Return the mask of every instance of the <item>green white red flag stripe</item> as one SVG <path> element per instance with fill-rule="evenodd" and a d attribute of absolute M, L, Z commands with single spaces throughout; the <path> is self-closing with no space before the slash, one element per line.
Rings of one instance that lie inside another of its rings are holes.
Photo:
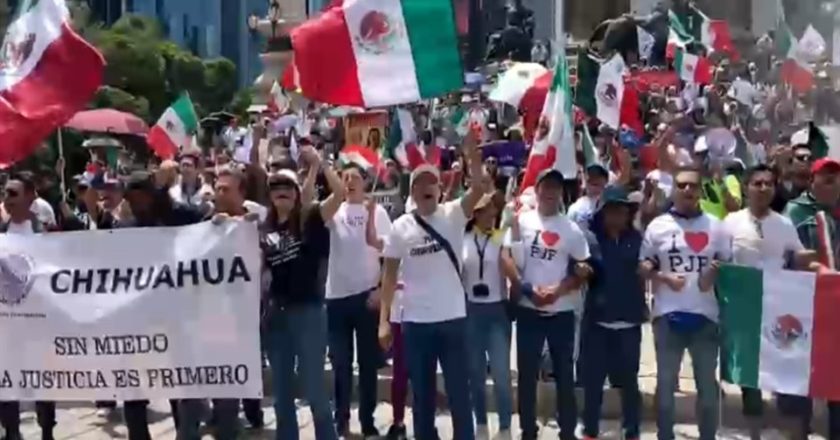
<path fill-rule="evenodd" d="M 315 101 L 333 104 L 367 107 L 378 107 L 412 102 L 445 94 L 459 89 L 463 84 L 463 74 L 451 0 L 345 0 L 332 6 L 319 16 L 300 25 L 291 34 L 294 50 L 294 65 L 298 73 L 300 87 L 304 95 Z"/>
<path fill-rule="evenodd" d="M 713 77 L 713 67 L 711 62 L 705 57 L 689 53 L 682 49 L 678 49 L 675 54 L 674 65 L 680 78 L 688 83 L 699 84 L 711 84 Z"/>
<path fill-rule="evenodd" d="M 73 31 L 69 23 L 70 15 L 64 0 L 29 1 L 23 2 L 17 16 L 7 29 L 0 55 L 0 139 L 4 139 L 0 151 L 0 166 L 7 166 L 25 158 L 32 153 L 43 140 L 85 106 L 102 83 L 105 62 L 101 54 Z"/>
<path fill-rule="evenodd" d="M 539 104 L 545 103 L 545 92 L 551 84 L 552 72 L 547 69 L 543 66 L 537 63 L 515 63 L 506 71 L 501 75 L 495 87 L 487 98 L 492 101 L 506 103 L 516 108 L 521 108 L 521 104 L 529 94 L 534 95 L 540 95 L 538 88 L 542 87 L 542 99 Z"/>
<path fill-rule="evenodd" d="M 572 123 L 572 100 L 569 81 L 569 69 L 564 51 L 560 51 L 554 72 L 552 85 L 547 96 L 534 142 L 530 154 L 521 186 L 522 191 L 534 186 L 537 177 L 543 170 L 552 168 L 558 170 L 568 179 L 574 179 L 577 175 L 577 166 Z"/>
<path fill-rule="evenodd" d="M 177 155 L 181 148 L 190 145 L 191 138 L 198 128 L 198 120 L 192 102 L 187 94 L 183 94 L 180 98 L 173 103 L 163 114 L 155 126 L 151 129 L 146 141 L 158 157 L 168 159 Z"/>
<path fill-rule="evenodd" d="M 797 53 L 798 41 L 789 27 L 786 22 L 784 8 L 780 0 L 777 3 L 778 15 L 779 17 L 775 34 L 776 50 L 778 55 L 784 60 L 781 69 L 781 77 L 783 81 L 791 86 L 796 93 L 808 93 L 814 86 L 814 77 L 813 70 L 809 63 L 800 59 Z"/>
<path fill-rule="evenodd" d="M 840 275 L 785 271 L 762 271 L 758 269 L 738 266 L 724 266 L 719 273 L 718 294 L 721 299 L 721 322 L 724 339 L 723 350 L 725 358 L 723 376 L 729 383 L 774 392 L 840 401 L 840 381 L 836 380 L 836 373 L 840 368 L 840 350 L 836 349 L 840 333 L 840 321 L 836 317 L 836 311 L 840 309 Z"/>
<path fill-rule="evenodd" d="M 367 171 L 370 171 L 379 169 L 379 158 L 378 153 L 365 146 L 357 145 L 350 145 L 341 150 L 339 154 L 339 162 L 343 165 L 356 165 Z"/>

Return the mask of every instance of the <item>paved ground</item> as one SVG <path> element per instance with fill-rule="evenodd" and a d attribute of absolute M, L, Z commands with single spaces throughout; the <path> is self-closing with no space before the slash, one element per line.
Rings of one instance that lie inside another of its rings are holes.
<path fill-rule="evenodd" d="M 97 416 L 96 409 L 89 405 L 66 407 L 59 412 L 56 440 L 101 440 L 126 438 L 126 432 L 118 412 L 109 418 Z M 168 402 L 154 402 L 150 408 L 150 416 L 153 422 L 151 430 L 154 439 L 175 440 L 174 427 L 168 413 Z M 267 427 L 261 431 L 247 430 L 242 438 L 247 439 L 274 439 L 275 435 L 273 410 L 266 406 L 266 417 Z M 299 413 L 299 421 L 302 431 L 301 440 L 315 440 L 308 409 L 302 407 Z M 391 422 L 391 410 L 389 405 L 382 404 L 377 409 L 376 424 L 384 435 Z M 38 439 L 40 434 L 32 412 L 24 413 L 25 425 L 23 434 L 26 439 Z M 688 424 L 681 424 L 676 427 L 677 439 L 698 439 L 696 427 Z M 440 413 L 437 424 L 442 439 L 451 439 L 451 422 L 445 413 Z M 605 421 L 602 428 L 604 432 L 603 439 L 620 439 L 619 431 L 620 425 L 615 421 Z M 719 435 L 719 439 L 749 439 L 743 430 L 724 428 Z M 542 430 L 540 439 L 556 439 L 558 432 L 554 423 L 550 422 Z M 643 430 L 642 439 L 656 439 L 655 427 L 647 423 Z M 765 431 L 763 439 L 771 440 L 783 438 L 777 431 Z M 493 434 L 498 426 L 494 416 L 489 423 Z M 357 424 L 351 429 L 355 432 L 360 432 Z M 410 411 L 407 422 L 411 433 Z M 519 425 L 514 419 L 514 429 Z M 211 439 L 211 435 L 206 435 L 205 439 Z M 822 439 L 815 435 L 812 439 Z"/>
<path fill-rule="evenodd" d="M 56 439 L 91 440 L 101 440 L 127 437 L 119 410 L 108 418 L 99 416 L 91 403 L 61 404 L 58 413 L 58 426 L 55 431 Z M 640 384 L 645 402 L 645 419 L 649 422 L 644 426 L 642 439 L 656 439 L 651 408 L 655 387 L 656 369 L 652 338 L 647 327 L 644 335 L 640 376 Z M 675 428 L 677 439 L 698 439 L 693 413 L 695 392 L 690 362 L 687 358 L 680 379 L 681 392 L 677 399 L 677 419 L 680 424 Z M 740 416 L 740 397 L 738 388 L 726 385 L 724 391 L 726 395 L 725 404 L 722 408 L 722 428 L 718 437 L 724 439 L 747 439 L 748 437 L 742 429 L 743 421 Z M 153 439 L 174 440 L 175 434 L 167 401 L 151 403 L 149 414 Z M 619 424 L 616 420 L 621 416 L 616 392 L 609 392 L 605 398 L 604 411 L 606 420 L 602 429 L 605 433 L 601 439 L 619 439 Z M 273 439 L 275 435 L 273 411 L 267 398 L 265 408 L 266 429 L 259 431 L 247 431 L 243 437 L 249 439 Z M 41 435 L 31 408 L 23 414 L 23 433 L 26 439 L 37 439 Z M 308 407 L 301 407 L 298 416 L 303 440 L 315 439 Z M 392 422 L 390 405 L 383 403 L 377 408 L 376 423 L 383 435 Z M 553 408 L 550 383 L 540 388 L 540 405 L 543 414 L 549 415 Z M 449 419 L 445 412 L 440 412 L 437 425 L 442 439 L 452 439 Z M 542 439 L 558 439 L 556 425 L 547 419 L 540 422 L 547 426 L 542 430 Z M 817 405 L 817 416 L 815 427 L 820 430 L 825 423 L 823 405 Z M 387 402 L 387 384 L 389 379 L 387 375 L 380 380 L 381 401 Z M 770 440 L 783 438 L 777 431 L 767 430 L 761 438 Z M 770 404 L 767 419 L 771 425 L 778 420 Z M 497 425 L 494 418 L 491 422 L 491 432 L 495 432 Z M 411 433 L 411 418 L 409 410 L 407 424 Z M 514 433 L 518 432 L 518 421 L 514 420 Z M 352 428 L 353 432 L 360 432 L 357 425 Z M 824 438 L 813 435 L 812 439 Z"/>

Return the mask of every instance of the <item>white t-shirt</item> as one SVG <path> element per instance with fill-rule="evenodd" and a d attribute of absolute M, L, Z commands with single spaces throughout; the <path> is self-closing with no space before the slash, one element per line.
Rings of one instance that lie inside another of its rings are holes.
<path fill-rule="evenodd" d="M 664 283 L 654 283 L 655 294 L 653 315 L 657 317 L 673 312 L 683 312 L 701 314 L 717 323 L 718 317 L 718 306 L 714 291 L 701 292 L 698 283 L 700 274 L 708 268 L 714 258 L 725 262 L 731 259 L 731 240 L 721 222 L 706 214 L 689 219 L 674 216 L 667 212 L 653 220 L 646 230 L 640 258 L 658 262 L 660 272 L 664 274 L 676 273 L 686 276 L 686 284 L 680 292 L 673 291 Z"/>
<path fill-rule="evenodd" d="M 27 220 L 21 223 L 15 223 L 10 221 L 8 224 L 6 233 L 16 235 L 35 235 L 32 224 L 32 220 Z"/>
<path fill-rule="evenodd" d="M 790 219 L 772 211 L 763 219 L 757 219 L 746 209 L 727 215 L 724 221 L 725 228 L 732 240 L 732 251 L 733 263 L 763 269 L 784 269 L 786 255 L 791 252 L 797 252 L 805 249 L 800 241 L 795 228 Z"/>
<path fill-rule="evenodd" d="M 583 230 L 589 229 L 589 223 L 593 217 L 597 206 L 598 200 L 592 197 L 584 195 L 576 200 L 569 208 L 567 212 L 568 218 L 574 222 Z"/>
<path fill-rule="evenodd" d="M 366 227 L 368 219 L 368 209 L 362 204 L 353 204 L 343 202 L 332 219 L 327 222 L 330 235 L 329 269 L 326 284 L 326 299 L 344 298 L 370 290 L 378 285 L 380 273 L 379 252 L 374 248 L 367 245 L 366 238 Z M 386 210 L 377 204 L 374 220 L 377 236 L 386 238 L 391 229 L 391 223 Z"/>
<path fill-rule="evenodd" d="M 445 250 L 417 224 L 412 214 L 405 214 L 395 221 L 392 230 L 387 239 L 383 254 L 385 258 L 401 259 L 402 278 L 404 285 L 402 297 L 402 322 L 429 323 L 441 322 L 466 317 L 465 297 L 461 280 Z M 457 258 L 461 259 L 458 250 L 463 249 L 464 231 L 467 221 L 459 200 L 439 205 L 433 216 L 422 218 L 449 242 Z"/>
<path fill-rule="evenodd" d="M 550 217 L 541 217 L 536 209 L 519 215 L 520 243 L 513 243 L 510 229 L 505 238 L 505 245 L 511 247 L 521 272 L 522 281 L 537 287 L 559 285 L 568 275 L 569 260 L 581 261 L 590 258 L 590 253 L 587 240 L 578 225 L 562 214 Z M 579 291 L 560 298 L 552 304 L 540 307 L 535 306 L 531 300 L 523 296 L 520 300 L 520 305 L 550 314 L 567 311 L 577 310 L 581 305 L 582 297 Z"/>
<path fill-rule="evenodd" d="M 502 301 L 505 296 L 502 290 L 507 286 L 504 282 L 500 268 L 500 257 L 502 246 L 502 238 L 498 233 L 490 237 L 482 233 L 469 232 L 465 236 L 462 253 L 463 265 L 463 284 L 470 302 L 479 303 L 493 303 Z M 489 293 L 488 297 L 474 297 L 473 292 L 473 287 L 478 284 L 484 284 L 488 286 Z M 480 264 L 479 249 L 484 249 L 483 268 L 483 277 L 480 276 Z"/>
<path fill-rule="evenodd" d="M 45 200 L 39 197 L 33 200 L 30 210 L 44 227 L 52 226 L 56 226 L 56 219 L 54 211 L 50 204 Z"/>
<path fill-rule="evenodd" d="M 249 213 L 256 213 L 259 217 L 259 222 L 262 223 L 266 220 L 268 212 L 268 208 L 265 206 L 254 201 L 247 200 L 243 202 L 243 208 Z"/>

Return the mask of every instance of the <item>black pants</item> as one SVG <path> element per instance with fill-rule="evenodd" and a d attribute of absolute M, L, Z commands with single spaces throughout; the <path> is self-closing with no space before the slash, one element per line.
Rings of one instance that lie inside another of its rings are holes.
<path fill-rule="evenodd" d="M 148 427 L 148 416 L 147 412 L 148 400 L 138 400 L 136 401 L 128 401 L 124 402 L 124 417 L 129 440 L 151 440 L 151 436 Z M 177 431 L 178 423 L 178 400 L 170 400 L 171 412 Z"/>
<path fill-rule="evenodd" d="M 22 438 L 20 432 L 20 404 L 16 401 L 2 401 L 0 404 L 0 422 L 6 431 L 6 438 L 9 440 L 19 440 Z M 35 407 L 36 407 L 37 421 L 42 431 L 42 439 L 53 439 L 52 432 L 56 424 L 56 411 L 55 402 L 37 401 Z"/>
<path fill-rule="evenodd" d="M 251 426 L 258 429 L 264 425 L 263 412 L 261 408 L 261 399 L 242 399 L 242 405 L 246 418 Z"/>

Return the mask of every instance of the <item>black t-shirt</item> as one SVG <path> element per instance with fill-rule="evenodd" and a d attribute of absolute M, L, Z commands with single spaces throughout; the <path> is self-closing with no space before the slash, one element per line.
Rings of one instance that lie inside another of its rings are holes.
<path fill-rule="evenodd" d="M 302 233 L 296 233 L 290 229 L 288 223 L 283 225 L 265 225 L 261 234 L 260 242 L 265 266 L 271 273 L 270 293 L 275 305 L 281 307 L 286 305 L 318 302 L 323 299 L 327 262 L 329 251 L 329 233 L 324 223 L 318 204 L 313 204 L 301 213 Z"/>

